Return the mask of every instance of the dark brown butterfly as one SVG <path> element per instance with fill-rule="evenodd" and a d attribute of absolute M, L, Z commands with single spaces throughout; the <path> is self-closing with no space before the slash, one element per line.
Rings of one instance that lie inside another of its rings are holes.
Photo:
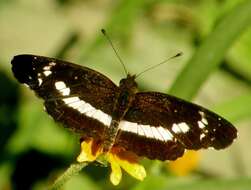
<path fill-rule="evenodd" d="M 119 86 L 116 86 L 110 79 L 96 71 L 85 67 L 57 59 L 34 55 L 16 55 L 12 61 L 12 71 L 19 82 L 27 84 L 40 97 L 44 99 L 44 104 L 47 111 L 54 119 L 69 128 L 85 137 L 91 137 L 101 141 L 104 151 L 108 151 L 112 146 L 118 146 L 135 153 L 140 156 L 144 156 L 150 159 L 167 160 L 174 160 L 183 155 L 185 149 L 197 150 L 203 148 L 212 147 L 216 149 L 222 149 L 230 145 L 237 136 L 237 131 L 234 126 L 223 118 L 212 112 L 202 107 L 169 95 L 157 92 L 137 92 L 137 85 L 135 81 L 135 75 L 127 75 L 127 77 L 121 80 Z"/>

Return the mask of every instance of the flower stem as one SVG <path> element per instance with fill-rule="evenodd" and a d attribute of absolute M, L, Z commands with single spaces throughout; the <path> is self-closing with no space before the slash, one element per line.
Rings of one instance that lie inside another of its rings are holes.
<path fill-rule="evenodd" d="M 69 168 L 59 177 L 56 180 L 53 184 L 49 189 L 52 190 L 59 190 L 70 178 L 78 173 L 86 166 L 87 166 L 88 163 L 87 162 L 83 162 L 81 163 L 77 163 L 71 164 Z"/>

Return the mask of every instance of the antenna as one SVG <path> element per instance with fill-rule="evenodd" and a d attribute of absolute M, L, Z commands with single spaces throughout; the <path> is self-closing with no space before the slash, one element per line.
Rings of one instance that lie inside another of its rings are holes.
<path fill-rule="evenodd" d="M 155 68 L 169 61 L 182 55 L 184 53 L 180 52 L 175 55 L 167 59 L 156 65 L 154 65 L 146 69 L 138 74 L 137 74 L 135 78 L 139 77 L 141 75 L 146 72 Z"/>
<path fill-rule="evenodd" d="M 110 44 L 117 57 L 119 60 L 119 61 L 123 67 L 123 68 L 127 77 L 128 73 L 128 72 L 122 60 L 114 46 L 110 38 L 107 34 L 105 30 L 106 29 L 101 29 L 102 34 L 104 35 Z"/>

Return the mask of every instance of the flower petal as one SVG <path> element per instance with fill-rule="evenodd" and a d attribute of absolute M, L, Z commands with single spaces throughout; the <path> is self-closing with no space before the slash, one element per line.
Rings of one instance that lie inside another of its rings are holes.
<path fill-rule="evenodd" d="M 77 156 L 77 161 L 80 162 L 91 162 L 95 160 L 96 160 L 96 159 L 100 154 L 99 150 L 94 156 L 92 150 L 93 141 L 91 140 L 88 141 L 85 141 L 81 142 L 81 151 L 78 157 Z"/>
<path fill-rule="evenodd" d="M 194 151 L 190 150 L 186 152 L 183 157 L 180 158 L 175 161 L 169 163 L 168 166 L 176 175 L 180 176 L 184 176 L 186 175 L 197 167 L 200 159 L 200 153 L 198 151 Z"/>
<path fill-rule="evenodd" d="M 141 165 L 137 163 L 132 163 L 126 160 L 124 160 L 120 159 L 117 155 L 114 155 L 115 161 L 128 173 L 135 178 L 141 181 L 146 177 L 146 173 L 145 168 Z"/>
<path fill-rule="evenodd" d="M 85 140 L 81 142 L 81 150 L 80 154 L 77 158 L 78 163 L 79 162 L 91 162 L 96 160 L 98 161 L 99 160 L 101 164 L 104 161 L 108 161 L 111 165 L 111 169 L 112 171 L 110 175 L 110 180 L 113 185 L 118 185 L 120 182 L 122 178 L 122 174 L 121 167 L 128 173 L 135 178 L 142 181 L 146 176 L 146 172 L 144 168 L 144 167 L 139 164 L 138 163 L 138 156 L 130 152 L 124 150 L 118 147 L 112 148 L 112 150 L 106 153 L 102 153 L 102 149 L 99 143 L 96 141 L 92 139 L 85 139 Z"/>
<path fill-rule="evenodd" d="M 122 178 L 122 172 L 120 166 L 116 161 L 115 156 L 111 154 L 108 154 L 108 161 L 110 162 L 112 171 L 110 175 L 110 181 L 111 181 L 113 185 L 118 185 L 120 182 Z"/>

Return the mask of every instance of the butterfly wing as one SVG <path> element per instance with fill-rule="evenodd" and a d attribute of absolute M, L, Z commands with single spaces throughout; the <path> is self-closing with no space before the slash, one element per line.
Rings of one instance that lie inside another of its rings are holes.
<path fill-rule="evenodd" d="M 174 160 L 182 155 L 185 149 L 197 150 L 201 148 L 207 148 L 212 147 L 216 149 L 221 149 L 226 147 L 231 144 L 237 135 L 237 131 L 232 124 L 216 114 L 200 106 L 193 104 L 172 96 L 161 93 L 153 92 L 145 92 L 141 93 L 137 93 L 134 101 L 120 125 L 120 135 L 117 139 L 117 144 L 125 147 L 126 149 L 134 151 L 137 155 L 145 156 L 151 159 L 168 160 Z"/>
<path fill-rule="evenodd" d="M 77 132 L 83 133 L 89 136 L 100 136 L 105 127 L 110 125 L 114 99 L 117 92 L 118 88 L 113 82 L 103 75 L 95 71 L 85 67 L 52 58 L 33 55 L 16 55 L 12 61 L 12 71 L 19 82 L 27 84 L 38 96 L 44 99 L 44 103 L 46 110 L 55 120 L 65 124 L 65 126 L 70 128 Z"/>

